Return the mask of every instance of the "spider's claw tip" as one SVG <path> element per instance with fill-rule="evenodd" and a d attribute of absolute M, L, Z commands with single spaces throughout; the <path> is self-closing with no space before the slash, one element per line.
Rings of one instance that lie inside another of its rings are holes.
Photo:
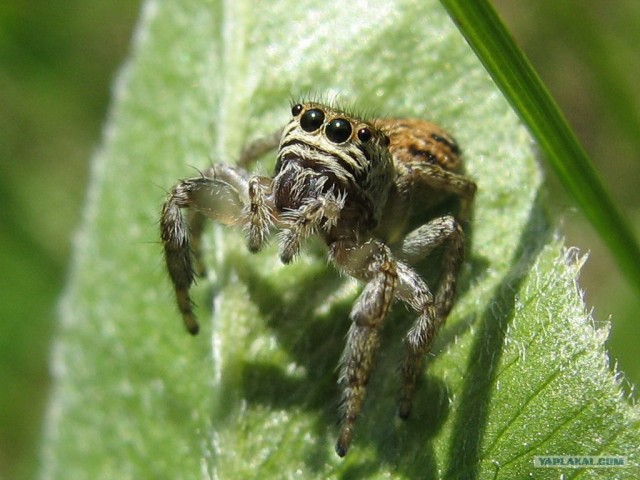
<path fill-rule="evenodd" d="M 408 409 L 402 408 L 398 410 L 398 417 L 403 420 L 407 420 L 409 418 L 410 414 L 410 409 Z"/>
<path fill-rule="evenodd" d="M 339 457 L 343 457 L 346 455 L 348 448 L 339 441 L 338 441 L 335 447 L 335 450 L 336 452 Z"/>
<path fill-rule="evenodd" d="M 199 332 L 199 325 L 198 323 L 193 316 L 194 315 L 185 315 L 183 318 L 186 330 L 192 335 L 197 335 Z"/>
<path fill-rule="evenodd" d="M 412 408 L 412 403 L 410 397 L 404 397 L 399 400 L 397 408 L 397 416 L 403 420 L 407 420 L 410 416 Z"/>
<path fill-rule="evenodd" d="M 345 426 L 342 430 L 339 437 L 335 447 L 335 450 L 338 456 L 343 457 L 347 454 L 353 435 L 353 431 L 351 426 Z"/>
<path fill-rule="evenodd" d="M 288 254 L 282 254 L 280 257 L 281 262 L 286 265 L 287 264 L 291 263 L 293 256 Z"/>

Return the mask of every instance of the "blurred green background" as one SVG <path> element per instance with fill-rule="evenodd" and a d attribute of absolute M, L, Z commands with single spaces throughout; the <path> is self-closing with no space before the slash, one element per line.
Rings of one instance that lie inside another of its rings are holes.
<path fill-rule="evenodd" d="M 128 51 L 140 3 L 122 0 L 67 0 L 63 2 L 4 0 L 0 8 L 0 393 L 0 478 L 29 478 L 35 471 L 39 435 L 49 384 L 47 357 L 55 327 L 56 303 L 64 285 L 73 234 L 80 220 L 91 154 L 100 142 L 101 128 L 108 110 L 111 84 Z M 640 234 L 640 82 L 640 57 L 636 51 L 640 41 L 640 2 L 629 1 L 606 4 L 597 0 L 521 0 L 517 2 L 502 0 L 493 3 L 543 78 L 595 162 L 614 198 Z M 613 327 L 609 343 L 612 359 L 627 376 L 629 390 L 640 381 L 640 367 L 636 344 L 640 331 L 636 315 L 640 308 L 638 296 L 622 278 L 603 244 L 549 173 L 548 203 L 567 242 L 591 254 L 580 278 L 587 304 L 592 307 L 597 321 L 613 318 Z"/>

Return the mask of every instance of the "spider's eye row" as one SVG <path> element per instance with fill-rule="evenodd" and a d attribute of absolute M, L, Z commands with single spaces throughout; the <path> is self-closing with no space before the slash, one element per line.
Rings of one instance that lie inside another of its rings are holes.
<path fill-rule="evenodd" d="M 299 115 L 302 111 L 303 110 L 303 106 L 300 104 L 296 104 L 292 107 L 291 112 L 294 117 Z"/>
<path fill-rule="evenodd" d="M 307 132 L 313 132 L 319 129 L 323 125 L 325 117 L 324 113 L 322 110 L 314 108 L 306 111 L 302 115 L 300 119 L 300 125 L 303 130 Z"/>
<path fill-rule="evenodd" d="M 328 123 L 325 129 L 325 133 L 327 138 L 332 142 L 337 144 L 342 143 L 346 141 L 351 137 L 352 131 L 352 127 L 349 121 L 345 119 L 339 118 L 335 118 Z"/>
<path fill-rule="evenodd" d="M 362 127 L 364 128 L 359 129 L 357 133 L 358 138 L 362 143 L 366 143 L 372 139 L 372 133 L 370 129 L 366 127 Z"/>

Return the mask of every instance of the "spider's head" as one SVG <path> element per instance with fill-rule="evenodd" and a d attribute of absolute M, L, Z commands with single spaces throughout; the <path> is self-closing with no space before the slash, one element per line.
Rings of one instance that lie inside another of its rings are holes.
<path fill-rule="evenodd" d="M 327 155 L 334 156 L 336 161 L 340 162 L 343 157 L 346 161 L 345 168 L 358 169 L 366 169 L 382 155 L 389 145 L 389 139 L 383 132 L 367 121 L 355 117 L 335 108 L 313 102 L 293 104 L 291 111 L 293 118 L 284 130 L 280 146 L 280 152 L 290 144 L 306 145 L 309 149 L 314 151 L 318 158 L 326 158 Z"/>
<path fill-rule="evenodd" d="M 276 182 L 283 190 L 283 195 L 278 196 L 284 208 L 296 208 L 297 201 L 292 202 L 291 196 L 298 196 L 301 203 L 305 197 L 312 197 L 331 189 L 345 193 L 347 197 L 368 205 L 374 218 L 378 215 L 376 204 L 385 201 L 388 187 L 394 176 L 388 136 L 371 123 L 329 106 L 314 102 L 293 104 L 291 111 L 292 118 L 283 131 L 276 162 Z"/>

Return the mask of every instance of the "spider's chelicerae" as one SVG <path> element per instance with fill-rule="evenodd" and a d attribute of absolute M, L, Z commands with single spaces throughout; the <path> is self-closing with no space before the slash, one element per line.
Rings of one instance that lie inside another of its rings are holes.
<path fill-rule="evenodd" d="M 406 353 L 400 368 L 401 382 L 398 413 L 403 419 L 409 415 L 416 382 L 435 335 L 452 308 L 458 273 L 464 257 L 464 237 L 460 222 L 465 220 L 476 191 L 475 183 L 461 174 L 462 165 L 458 147 L 452 137 L 435 124 L 417 119 L 390 119 L 366 121 L 333 107 L 313 102 L 294 104 L 290 121 L 272 136 L 249 145 L 243 152 L 238 167 L 217 163 L 197 177 L 178 182 L 169 193 L 162 211 L 160 223 L 167 267 L 174 286 L 178 306 L 188 331 L 196 335 L 198 328 L 189 293 L 195 274 L 201 270 L 199 245 L 205 217 L 224 224 L 244 227 L 249 250 L 256 253 L 263 247 L 273 230 L 280 231 L 280 259 L 287 264 L 298 254 L 302 241 L 315 234 L 327 244 L 330 261 L 341 271 L 364 282 L 364 287 L 350 314 L 351 323 L 341 361 L 340 380 L 342 386 L 341 429 L 336 446 L 337 455 L 344 456 L 349 448 L 380 339 L 381 328 L 393 301 L 400 300 L 416 312 L 416 317 L 405 338 Z M 435 294 L 411 266 L 442 245 L 443 249 L 440 279 Z M 274 177 L 250 176 L 244 168 L 265 153 L 278 147 Z M 459 198 L 459 215 L 434 216 L 433 208 L 451 196 Z M 182 213 L 184 208 L 191 210 L 187 220 Z"/>

